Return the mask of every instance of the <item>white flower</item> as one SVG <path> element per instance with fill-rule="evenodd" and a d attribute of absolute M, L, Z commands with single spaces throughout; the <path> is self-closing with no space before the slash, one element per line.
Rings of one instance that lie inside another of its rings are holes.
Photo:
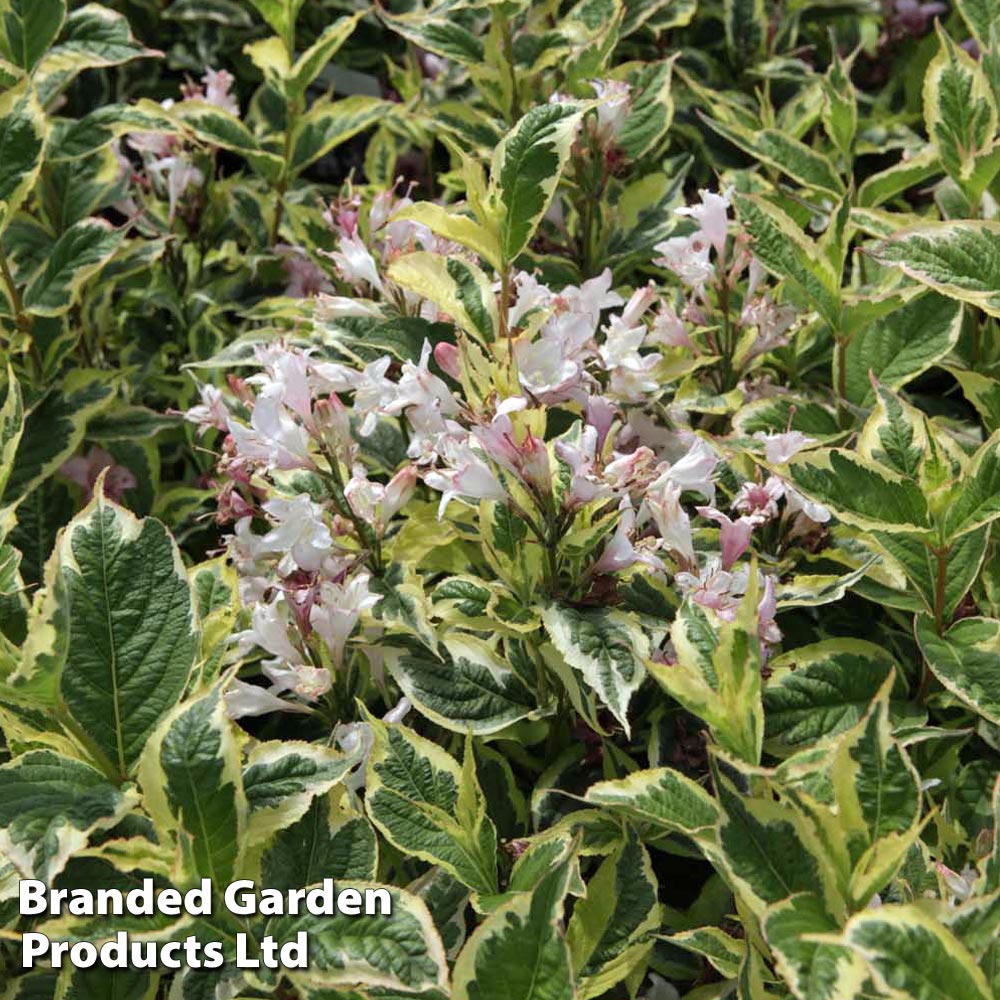
<path fill-rule="evenodd" d="M 592 80 L 591 85 L 600 102 L 597 106 L 597 127 L 594 133 L 603 146 L 610 144 L 620 132 L 630 111 L 630 86 L 623 81 L 613 80 Z"/>
<path fill-rule="evenodd" d="M 260 541 L 263 550 L 282 555 L 277 567 L 279 573 L 284 576 L 291 575 L 297 568 L 305 572 L 317 572 L 332 549 L 333 540 L 324 518 L 323 508 L 306 494 L 301 494 L 293 498 L 274 498 L 264 504 L 263 509 L 273 521 L 273 527 Z"/>
<path fill-rule="evenodd" d="M 299 468 L 312 468 L 313 463 L 309 453 L 309 435 L 303 427 L 297 423 L 282 402 L 284 387 L 276 383 L 266 387 L 256 398 L 251 415 L 251 427 L 247 428 L 230 417 L 226 423 L 240 456 L 249 460 L 262 462 L 275 469 L 288 470 Z"/>
<path fill-rule="evenodd" d="M 658 345 L 674 347 L 683 347 L 694 349 L 694 345 L 689 336 L 684 323 L 669 305 L 663 304 L 654 318 L 652 328 L 648 338 L 650 343 Z"/>
<path fill-rule="evenodd" d="M 829 510 L 821 504 L 810 500 L 786 483 L 785 484 L 786 512 L 790 515 L 801 513 L 811 520 L 817 523 L 825 523 L 830 520 L 831 514 Z"/>
<path fill-rule="evenodd" d="M 798 431 L 789 431 L 782 433 L 766 433 L 758 430 L 753 436 L 764 443 L 766 460 L 770 463 L 776 465 L 785 464 L 801 450 L 817 443 L 815 439 L 809 437 Z"/>
<path fill-rule="evenodd" d="M 215 428 L 224 431 L 228 429 L 229 412 L 221 390 L 209 384 L 199 385 L 201 404 L 192 407 L 184 413 L 185 420 L 199 425 L 199 436 L 204 435 L 209 428 Z"/>
<path fill-rule="evenodd" d="M 376 263 L 370 252 L 358 234 L 351 236 L 341 236 L 338 242 L 339 250 L 327 253 L 333 260 L 338 273 L 344 281 L 356 287 L 367 284 L 380 292 L 385 292 Z"/>
<path fill-rule="evenodd" d="M 235 82 L 235 77 L 225 69 L 217 71 L 208 67 L 202 81 L 205 90 L 204 97 L 206 102 L 222 109 L 237 117 L 240 115 L 240 108 L 236 96 L 230 93 L 232 87 Z"/>
<path fill-rule="evenodd" d="M 627 568 L 639 561 L 659 570 L 664 570 L 663 563 L 649 551 L 636 548 L 630 538 L 636 523 L 636 514 L 627 496 L 621 502 L 619 522 L 611 539 L 606 545 L 599 560 L 594 564 L 593 572 L 597 574 L 611 574 Z"/>
<path fill-rule="evenodd" d="M 699 493 L 708 499 L 710 503 L 715 501 L 715 483 L 711 480 L 720 458 L 703 438 L 695 436 L 685 454 L 674 464 L 665 463 L 667 467 L 650 487 L 651 490 L 661 489 L 663 480 L 668 480 L 678 485 L 683 489 Z"/>
<path fill-rule="evenodd" d="M 464 441 L 448 437 L 443 443 L 444 456 L 449 468 L 426 472 L 423 479 L 430 487 L 442 493 L 438 517 L 442 517 L 451 500 L 458 497 L 465 497 L 473 499 L 487 499 L 501 502 L 506 500 L 507 496 L 503 486 L 487 464 L 470 448 L 467 436 Z"/>
<path fill-rule="evenodd" d="M 363 436 L 369 436 L 376 428 L 379 414 L 387 412 L 397 399 L 398 385 L 384 376 L 392 362 L 391 356 L 386 355 L 368 364 L 361 372 L 336 363 L 319 362 L 311 364 L 311 370 L 318 384 L 324 391 L 335 392 L 354 391 L 353 409 L 362 418 L 359 430 Z"/>
<path fill-rule="evenodd" d="M 320 586 L 319 599 L 310 610 L 310 623 L 323 640 L 330 651 L 335 665 L 339 667 L 342 663 L 344 650 L 348 639 L 363 612 L 375 606 L 381 598 L 369 590 L 370 574 L 361 571 L 340 584 L 324 580 Z"/>
<path fill-rule="evenodd" d="M 251 628 L 235 634 L 233 638 L 244 652 L 255 646 L 260 647 L 284 664 L 296 666 L 303 664 L 302 656 L 289 639 L 289 627 L 292 613 L 280 592 L 270 603 L 255 605 L 251 610 Z"/>
<path fill-rule="evenodd" d="M 520 385 L 538 400 L 550 405 L 570 398 L 579 386 L 583 372 L 581 365 L 565 355 L 565 346 L 559 339 L 544 335 L 530 343 L 520 340 L 514 345 Z"/>
<path fill-rule="evenodd" d="M 692 565 L 696 564 L 690 520 L 679 501 L 682 491 L 681 485 L 667 480 L 657 491 L 649 490 L 644 499 L 644 504 L 654 520 L 663 543 L 668 550 L 681 557 L 686 564 Z"/>
<path fill-rule="evenodd" d="M 263 715 L 275 711 L 281 711 L 305 713 L 311 711 L 308 707 L 300 703 L 279 698 L 271 689 L 234 679 L 230 683 L 224 694 L 225 707 L 227 716 L 232 719 Z"/>
<path fill-rule="evenodd" d="M 360 762 L 343 784 L 356 793 L 365 786 L 368 759 L 375 740 L 370 725 L 363 722 L 340 724 L 334 729 L 334 737 L 341 750 L 348 754 L 360 753 Z M 410 700 L 404 697 L 381 718 L 384 723 L 394 724 L 401 723 L 412 708 Z"/>
<path fill-rule="evenodd" d="M 675 214 L 692 217 L 699 223 L 701 232 L 705 238 L 721 256 L 724 252 L 728 227 L 728 210 L 730 206 L 730 196 L 733 190 L 730 186 L 724 193 L 714 193 L 704 189 L 700 190 L 701 204 L 676 209 Z"/>
<path fill-rule="evenodd" d="M 159 178 L 165 186 L 168 197 L 170 222 L 174 219 L 178 204 L 190 187 L 198 187 L 204 184 L 204 174 L 181 153 L 159 159 L 150 164 L 148 168 L 150 175 Z"/>

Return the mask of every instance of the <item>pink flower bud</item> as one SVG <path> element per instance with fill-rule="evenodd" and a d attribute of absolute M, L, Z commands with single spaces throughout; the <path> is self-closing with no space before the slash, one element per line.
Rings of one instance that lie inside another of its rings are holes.
<path fill-rule="evenodd" d="M 433 351 L 435 360 L 442 371 L 457 380 L 461 378 L 460 357 L 459 350 L 455 345 L 442 341 L 435 346 Z"/>
<path fill-rule="evenodd" d="M 412 496 L 417 482 L 417 470 L 415 466 L 408 465 L 395 474 L 385 488 L 382 502 L 381 517 L 383 524 L 387 524 L 398 511 L 403 508 Z"/>

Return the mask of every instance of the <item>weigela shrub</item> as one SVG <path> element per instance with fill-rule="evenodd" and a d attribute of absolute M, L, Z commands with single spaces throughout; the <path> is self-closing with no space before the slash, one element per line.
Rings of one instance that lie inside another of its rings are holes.
<path fill-rule="evenodd" d="M 1000 9 L 988 2 L 817 5 L 663 2 L 357 4 L 294 0 L 95 4 L 10 0 L 0 8 L 0 323 L 5 373 L 0 418 L 0 997 L 518 999 L 1000 998 L 1000 565 L 992 532 L 1000 511 L 1000 222 Z M 18 914 L 19 879 L 61 887 L 216 887 L 242 878 L 284 891 L 320 884 L 389 888 L 391 917 L 211 917 L 165 921 Z M 102 942 L 124 929 L 151 942 L 222 941 L 224 968 L 118 970 L 21 967 L 20 935 L 37 930 L 58 941 Z M 236 969 L 236 936 L 287 938 L 308 932 L 309 969 Z"/>

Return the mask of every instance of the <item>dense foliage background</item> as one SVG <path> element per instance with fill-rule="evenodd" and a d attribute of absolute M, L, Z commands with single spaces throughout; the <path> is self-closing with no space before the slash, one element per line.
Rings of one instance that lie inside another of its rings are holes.
<path fill-rule="evenodd" d="M 474 1000 L 741 998 L 1000 998 L 1000 551 L 992 534 L 1000 511 L 1000 6 L 996 1 L 656 0 L 357 2 L 330 0 L 0 0 L 0 649 L 0 997 L 9 998 L 456 998 Z M 17 879 L 34 876 L 60 887 L 188 886 L 244 878 L 285 890 L 319 881 L 392 886 L 393 917 L 142 920 L 18 917 Z M 308 972 L 22 970 L 18 935 L 36 927 L 56 940 L 101 942 L 123 928 L 157 941 L 311 934 Z"/>

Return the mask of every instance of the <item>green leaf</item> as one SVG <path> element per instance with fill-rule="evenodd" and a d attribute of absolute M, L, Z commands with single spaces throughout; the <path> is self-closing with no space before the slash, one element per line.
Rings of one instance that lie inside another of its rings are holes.
<path fill-rule="evenodd" d="M 32 95 L 22 97 L 11 107 L 5 106 L 6 102 L 0 103 L 0 183 L 0 230 L 6 225 L 35 186 L 42 164 L 46 133 L 46 121 L 42 110 Z"/>
<path fill-rule="evenodd" d="M 25 877 L 38 878 L 49 883 L 60 873 L 70 857 L 86 845 L 91 833 L 113 827 L 135 804 L 135 794 L 121 792 L 98 771 L 88 765 L 47 750 L 25 753 L 0 768 L 0 854 L 10 859 Z"/>
<path fill-rule="evenodd" d="M 400 888 L 373 883 L 344 881 L 337 884 L 337 891 L 353 888 L 363 895 L 369 890 L 382 890 L 390 896 L 391 914 L 314 916 L 310 914 L 273 918 L 268 925 L 268 932 L 280 941 L 292 940 L 298 932 L 307 932 L 309 945 L 309 968 L 302 970 L 287 970 L 284 974 L 298 989 L 307 991 L 347 989 L 351 987 L 378 987 L 393 995 L 413 995 L 425 990 L 447 990 L 448 972 L 443 945 L 426 905 L 422 900 Z"/>
<path fill-rule="evenodd" d="M 646 667 L 660 685 L 689 711 L 706 721 L 721 746 L 745 761 L 756 764 L 760 759 L 764 730 L 760 672 L 760 646 L 757 634 L 758 587 L 755 568 L 751 568 L 749 586 L 734 621 L 725 621 L 690 598 L 685 599 L 674 621 L 670 634 L 678 662 L 669 665 L 649 660 Z"/>
<path fill-rule="evenodd" d="M 944 531 L 947 538 L 953 540 L 994 520 L 1000 515 L 1000 432 L 996 432 L 979 448 L 951 492 L 952 502 L 948 505 L 944 519 Z"/>
<path fill-rule="evenodd" d="M 599 608 L 576 609 L 567 605 L 550 604 L 543 613 L 545 628 L 555 648 L 608 708 L 628 733 L 630 729 L 627 716 L 629 701 L 645 677 L 643 662 L 648 655 L 648 640 L 632 617 L 615 609 Z"/>
<path fill-rule="evenodd" d="M 292 134 L 290 168 L 292 174 L 296 175 L 318 159 L 363 130 L 385 121 L 386 117 L 394 112 L 396 106 L 390 102 L 364 95 L 354 95 L 338 100 L 322 99 L 314 103 L 308 112 L 299 119 Z"/>
<path fill-rule="evenodd" d="M 768 128 L 752 131 L 734 123 L 726 123 L 706 117 L 704 121 L 717 133 L 756 159 L 791 178 L 804 187 L 819 191 L 838 199 L 844 194 L 844 183 L 828 158 L 779 129 Z"/>
<path fill-rule="evenodd" d="M 88 420 L 108 406 L 113 397 L 114 387 L 106 373 L 83 369 L 78 369 L 69 373 L 63 382 L 36 403 L 26 415 L 24 427 L 4 491 L 2 505 L 17 504 L 44 479 L 53 473 L 76 449 L 83 438 Z"/>
<path fill-rule="evenodd" d="M 658 768 L 650 770 L 636 771 L 624 778 L 599 782 L 590 786 L 584 798 L 587 802 L 621 814 L 631 821 L 649 825 L 667 832 L 677 832 L 693 837 L 703 836 L 715 826 L 719 818 L 719 810 L 713 798 L 698 784 L 673 768 Z"/>
<path fill-rule="evenodd" d="M 148 1000 L 155 990 L 159 979 L 140 969 L 106 969 L 98 967 L 65 970 L 60 979 L 58 996 L 60 1000 L 88 1000 L 96 996 L 108 997 L 112 1000 Z"/>
<path fill-rule="evenodd" d="M 393 678 L 420 711 L 437 724 L 457 732 L 484 735 L 494 733 L 532 714 L 535 709 L 535 697 L 518 676 L 485 641 L 466 634 L 456 633 L 443 638 L 445 657 L 439 657 L 427 650 L 386 649 L 385 654 L 387 667 Z"/>
<path fill-rule="evenodd" d="M 296 20 L 305 0 L 249 0 L 268 24 L 282 40 L 290 53 L 294 49 L 295 27 Z"/>
<path fill-rule="evenodd" d="M 239 118 L 221 108 L 200 100 L 178 102 L 171 110 L 171 114 L 180 126 L 184 127 L 199 141 L 211 146 L 221 147 L 243 156 L 264 179 L 274 182 L 279 177 L 283 166 L 281 158 L 276 154 L 262 148 L 255 137 Z"/>
<path fill-rule="evenodd" d="M 3 37 L 2 51 L 7 58 L 25 70 L 32 70 L 47 50 L 60 31 L 66 16 L 66 0 L 6 0 L 0 8 L 0 23 Z"/>
<path fill-rule="evenodd" d="M 553 868 L 532 892 L 518 892 L 495 910 L 472 934 L 456 961 L 453 974 L 452 1000 L 573 1000 L 577 996 L 572 975 L 570 954 L 561 927 L 563 902 L 568 888 L 570 865 L 564 862 Z"/>
<path fill-rule="evenodd" d="M 250 848 L 267 841 L 277 831 L 291 825 L 305 815 L 315 797 L 327 792 L 344 779 L 360 758 L 359 754 L 344 755 L 329 747 L 294 741 L 272 741 L 256 745 L 249 754 L 243 773 L 243 788 L 249 812 L 244 844 Z"/>
<path fill-rule="evenodd" d="M 4 490 L 13 467 L 14 460 L 24 430 L 25 420 L 23 397 L 20 385 L 9 363 L 6 367 L 6 383 L 0 390 L 2 397 L 0 404 L 0 498 L 4 497 Z M 0 539 L 4 538 L 4 529 L 0 525 Z"/>
<path fill-rule="evenodd" d="M 935 144 L 942 163 L 952 178 L 962 186 L 971 178 L 978 157 L 991 148 L 997 129 L 997 111 L 990 86 L 976 61 L 962 49 L 958 47 L 939 25 L 937 31 L 940 50 L 928 67 L 924 82 L 923 97 L 925 121 L 928 134 Z"/>
<path fill-rule="evenodd" d="M 922 614 L 916 618 L 916 636 L 922 652 L 933 673 L 946 689 L 977 713 L 996 725 L 1000 725 L 1000 621 L 988 618 L 976 617 L 961 619 L 941 635 L 936 634 L 932 618 Z"/>
<path fill-rule="evenodd" d="M 867 208 L 876 208 L 898 195 L 940 173 L 942 169 L 936 148 L 928 146 L 889 167 L 866 178 L 858 188 L 857 201 L 859 206 Z"/>
<path fill-rule="evenodd" d="M 357 13 L 350 16 L 344 16 L 327 26 L 314 43 L 300 55 L 291 69 L 287 83 L 287 92 L 290 99 L 300 99 L 309 87 L 351 35 L 363 14 Z"/>
<path fill-rule="evenodd" d="M 619 847 L 604 860 L 588 884 L 587 895 L 576 904 L 566 933 L 581 1000 L 602 995 L 629 975 L 633 969 L 648 957 L 653 945 L 651 936 L 660 926 L 660 909 L 657 897 L 658 884 L 647 852 L 634 832 L 629 829 Z"/>
<path fill-rule="evenodd" d="M 30 282 L 23 296 L 24 307 L 29 312 L 39 316 L 58 316 L 68 311 L 76 300 L 83 284 L 107 263 L 123 241 L 123 233 L 102 219 L 90 218 L 73 224 L 55 243 L 45 265 Z"/>
<path fill-rule="evenodd" d="M 92 155 L 125 134 L 160 133 L 171 134 L 177 131 L 176 123 L 153 102 L 141 101 L 136 105 L 118 104 L 108 104 L 97 108 L 61 132 L 57 146 L 49 150 L 49 159 L 54 162 L 80 159 Z"/>
<path fill-rule="evenodd" d="M 490 281 L 478 266 L 456 257 L 445 257 L 439 254 L 421 251 L 400 257 L 391 264 L 388 273 L 391 280 L 427 299 L 453 318 L 459 326 L 481 343 L 490 343 L 496 339 L 499 323 L 496 298 Z"/>
<path fill-rule="evenodd" d="M 400 724 L 387 725 L 371 719 L 374 742 L 368 766 L 365 805 L 372 822 L 401 851 L 439 865 L 474 890 L 488 895 L 496 892 L 496 834 L 492 823 L 486 815 L 484 801 L 473 772 L 460 768 L 454 759 L 433 743 Z"/>
<path fill-rule="evenodd" d="M 767 36 L 767 17 L 763 0 L 723 0 L 723 18 L 726 46 L 731 62 L 740 67 L 753 63 L 763 51 Z"/>
<path fill-rule="evenodd" d="M 867 976 L 865 965 L 851 949 L 835 944 L 821 943 L 807 939 L 809 935 L 836 933 L 838 927 L 818 898 L 809 894 L 798 894 L 769 908 L 762 921 L 762 929 L 776 960 L 776 966 L 798 1000 L 852 1000 L 860 995 Z"/>
<path fill-rule="evenodd" d="M 181 843 L 193 875 L 212 879 L 216 885 L 225 885 L 232 881 L 246 826 L 246 803 L 243 795 L 239 748 L 234 725 L 227 719 L 221 692 L 217 688 L 193 701 L 182 703 L 161 725 L 144 747 L 139 773 L 146 808 L 154 818 L 160 831 L 174 831 Z"/>
<path fill-rule="evenodd" d="M 501 256 L 505 264 L 511 264 L 527 246 L 550 203 L 569 154 L 582 114 L 580 107 L 572 103 L 553 103 L 532 108 L 502 140 L 493 157 L 491 169 L 491 199 L 500 214 L 500 234 Z"/>
<path fill-rule="evenodd" d="M 376 876 L 378 846 L 375 832 L 365 816 L 346 809 L 338 801 L 336 793 L 316 797 L 305 814 L 295 823 L 278 832 L 263 853 L 261 864 L 261 884 L 284 891 L 318 884 L 325 876 L 339 880 L 370 880 Z"/>
<path fill-rule="evenodd" d="M 911 278 L 934 289 L 942 294 L 971 304 L 994 316 L 1000 316 L 1000 221 L 963 220 L 954 222 L 925 223 L 902 230 L 876 248 L 875 255 L 882 264 L 899 266 Z"/>
<path fill-rule="evenodd" d="M 410 220 L 423 224 L 439 235 L 463 244 L 473 250 L 498 271 L 502 268 L 501 250 L 497 233 L 473 218 L 432 202 L 416 202 L 394 213 L 393 219 Z"/>
<path fill-rule="evenodd" d="M 840 310 L 838 280 L 827 260 L 812 241 L 804 234 L 790 217 L 776 206 L 759 197 L 736 194 L 735 199 L 736 207 L 753 242 L 753 250 L 762 265 L 773 273 L 792 282 L 811 305 L 836 329 L 840 321 Z"/>
<path fill-rule="evenodd" d="M 949 930 L 916 904 L 890 905 L 856 914 L 849 920 L 843 932 L 843 941 L 863 958 L 881 991 L 915 1000 L 991 1000 L 992 992 L 968 952 Z"/>
<path fill-rule="evenodd" d="M 378 13 L 388 26 L 408 40 L 433 53 L 466 66 L 477 66 L 484 61 L 484 48 L 482 40 L 448 14 L 436 16 L 426 11 L 395 15 L 380 5 Z"/>
<path fill-rule="evenodd" d="M 140 58 L 162 56 L 160 52 L 147 48 L 136 41 L 124 16 L 98 3 L 89 3 L 70 12 L 57 43 L 42 60 L 36 70 L 45 80 L 45 90 L 60 86 L 72 76 L 86 69 L 114 66 Z"/>
<path fill-rule="evenodd" d="M 789 478 L 798 490 L 827 507 L 842 520 L 863 529 L 880 529 L 897 533 L 918 533 L 928 530 L 930 523 L 926 499 L 916 483 L 876 463 L 867 460 L 852 452 L 839 449 L 818 449 L 796 456 L 788 465 Z"/>
<path fill-rule="evenodd" d="M 720 803 L 724 811 L 719 827 L 720 858 L 722 865 L 755 913 L 762 913 L 767 906 L 781 901 L 796 893 L 806 892 L 825 900 L 828 875 L 825 870 L 824 854 L 805 818 L 793 807 L 767 798 L 749 797 L 737 790 L 730 780 L 720 775 L 716 783 Z"/>
<path fill-rule="evenodd" d="M 958 341 L 962 325 L 962 308 L 953 300 L 934 293 L 920 296 L 884 317 L 864 326 L 848 341 L 845 363 L 846 399 L 858 406 L 870 406 L 875 396 L 869 373 L 880 383 L 893 389 L 902 387 L 949 354 Z"/>
<path fill-rule="evenodd" d="M 858 723 L 896 666 L 893 656 L 880 646 L 863 640 L 843 638 L 825 640 L 793 650 L 770 661 L 771 675 L 762 693 L 768 750 L 782 756 L 803 749 L 846 731 Z M 906 699 L 906 683 L 899 674 L 893 694 L 899 699 Z"/>
<path fill-rule="evenodd" d="M 70 628 L 67 661 L 62 678 L 62 697 L 75 719 L 123 776 L 132 771 L 151 733 L 180 697 L 193 666 L 197 648 L 197 635 L 189 585 L 178 550 L 166 529 L 154 519 L 141 520 L 104 498 L 99 481 L 93 501 L 64 530 L 54 557 L 61 579 Z"/>
<path fill-rule="evenodd" d="M 957 7 L 972 33 L 984 50 L 989 46 L 1000 23 L 1000 2 L 996 0 L 958 0 Z"/>
<path fill-rule="evenodd" d="M 647 64 L 630 79 L 632 98 L 629 113 L 615 139 L 616 144 L 622 148 L 630 159 L 637 160 L 657 148 L 670 128 L 674 113 L 674 104 L 672 96 L 672 74 L 674 58 Z"/>

